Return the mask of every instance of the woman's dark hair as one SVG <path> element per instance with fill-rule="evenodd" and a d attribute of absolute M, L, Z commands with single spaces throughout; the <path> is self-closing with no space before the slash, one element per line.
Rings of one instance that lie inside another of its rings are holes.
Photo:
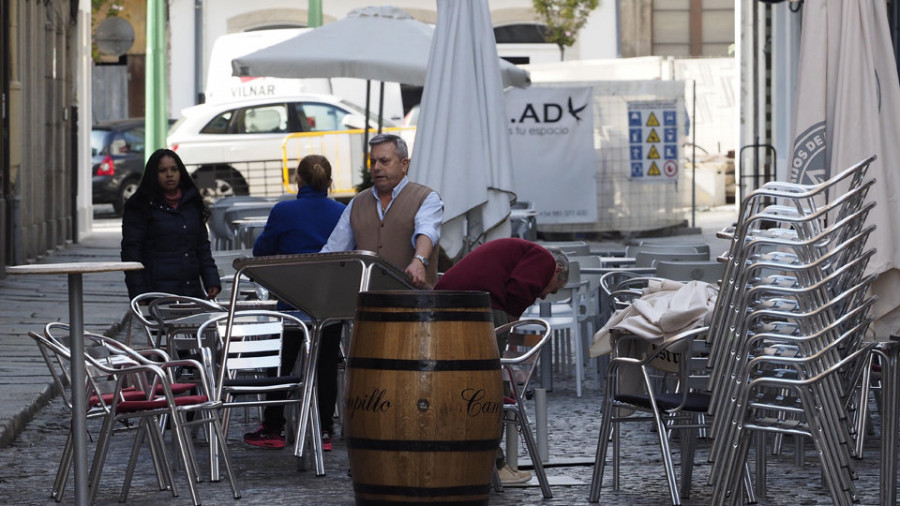
<path fill-rule="evenodd" d="M 199 191 L 193 179 L 188 173 L 185 165 L 179 156 L 173 150 L 162 148 L 152 153 L 146 162 L 141 181 L 136 191 L 134 196 L 142 196 L 145 200 L 155 201 L 163 198 L 163 194 L 162 189 L 159 184 L 158 173 L 158 168 L 163 157 L 171 157 L 175 162 L 180 172 L 179 187 L 183 193 L 187 193 L 191 189 L 196 190 L 199 197 Z M 205 221 L 211 215 L 208 207 L 200 195 L 199 201 L 202 209 L 202 213 Z"/>
<path fill-rule="evenodd" d="M 304 183 L 317 191 L 327 191 L 332 181 L 332 169 L 330 163 L 326 157 L 321 155 L 312 154 L 304 157 L 299 163 L 297 169 L 297 173 L 302 179 Z"/>

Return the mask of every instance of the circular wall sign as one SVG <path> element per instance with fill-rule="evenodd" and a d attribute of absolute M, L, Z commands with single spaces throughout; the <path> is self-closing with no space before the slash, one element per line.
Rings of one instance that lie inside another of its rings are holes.
<path fill-rule="evenodd" d="M 104 54 L 116 56 L 123 56 L 132 46 L 135 39 L 135 33 L 133 28 L 129 22 L 123 18 L 116 16 L 111 16 L 102 21 L 97 27 L 94 36 L 98 49 Z"/>

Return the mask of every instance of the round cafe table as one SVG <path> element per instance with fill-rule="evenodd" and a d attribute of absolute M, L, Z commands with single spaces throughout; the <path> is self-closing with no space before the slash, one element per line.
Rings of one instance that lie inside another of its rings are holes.
<path fill-rule="evenodd" d="M 10 266 L 5 269 L 8 274 L 66 274 L 68 278 L 69 310 L 69 320 L 71 340 L 71 361 L 70 361 L 72 384 L 72 430 L 74 457 L 74 482 L 76 505 L 88 505 L 88 485 L 86 427 L 86 404 L 85 391 L 81 386 L 85 381 L 84 347 L 83 336 L 83 274 L 143 269 L 143 264 L 136 262 L 105 261 L 107 262 L 81 262 L 37 264 Z"/>

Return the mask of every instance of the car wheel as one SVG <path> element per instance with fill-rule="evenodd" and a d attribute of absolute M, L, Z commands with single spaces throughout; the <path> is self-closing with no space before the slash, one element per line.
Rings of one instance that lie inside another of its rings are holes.
<path fill-rule="evenodd" d="M 204 200 L 208 205 L 213 203 L 220 198 L 228 196 L 232 196 L 249 195 L 249 189 L 248 185 L 240 173 L 232 167 L 226 166 L 214 166 L 210 167 L 202 167 L 193 173 L 192 176 Z"/>
<path fill-rule="evenodd" d="M 113 205 L 114 210 L 117 216 L 122 216 L 124 209 L 125 202 L 135 193 L 138 188 L 140 182 L 140 178 L 129 178 L 122 182 L 119 189 L 118 196 Z"/>

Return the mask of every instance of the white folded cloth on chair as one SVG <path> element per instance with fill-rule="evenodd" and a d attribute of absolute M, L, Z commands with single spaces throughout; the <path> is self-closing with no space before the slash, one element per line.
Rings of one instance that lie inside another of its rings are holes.
<path fill-rule="evenodd" d="M 718 291 L 717 286 L 701 281 L 693 281 L 686 283 L 662 279 L 653 279 L 644 290 L 644 295 L 634 301 L 626 308 L 616 311 L 607 322 L 594 336 L 590 351 L 591 358 L 611 353 L 610 330 L 615 329 L 646 339 L 652 343 L 658 343 L 681 332 L 707 324 L 713 309 Z"/>

